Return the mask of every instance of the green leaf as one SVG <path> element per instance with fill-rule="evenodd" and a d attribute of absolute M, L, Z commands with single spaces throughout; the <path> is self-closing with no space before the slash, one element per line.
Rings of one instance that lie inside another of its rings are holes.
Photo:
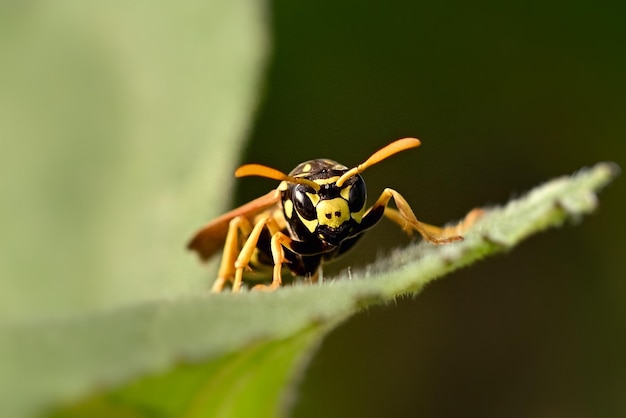
<path fill-rule="evenodd" d="M 267 42 L 263 2 L 236 0 L 189 0 L 159 4 L 143 0 L 128 2 L 86 2 L 78 0 L 62 0 L 51 2 L 0 2 L 0 116 L 0 187 L 3 203 L 0 207 L 0 320 L 5 322 L 74 315 L 152 299 L 201 292 L 206 286 L 205 273 L 192 263 L 183 245 L 202 220 L 211 218 L 229 205 L 233 171 L 256 106 Z"/>
<path fill-rule="evenodd" d="M 271 340 L 252 344 L 236 352 L 199 365 L 181 365 L 168 372 L 139 380 L 121 389 L 105 395 L 99 394 L 69 408 L 57 412 L 57 417 L 112 416 L 163 416 L 180 417 L 255 416 L 264 417 L 276 416 L 281 412 L 283 404 L 278 402 L 286 385 L 292 381 L 293 368 L 298 366 L 307 350 L 321 335 L 321 327 L 314 326 L 284 340 Z"/>
<path fill-rule="evenodd" d="M 81 411 L 89 411 L 88 416 L 112 416 L 106 412 L 121 409 L 129 416 L 209 416 L 218 409 L 225 417 L 248 416 L 253 407 L 261 416 L 274 416 L 284 401 L 281 389 L 324 333 L 364 307 L 389 301 L 402 294 L 415 294 L 431 281 L 488 255 L 509 249 L 529 235 L 592 212 L 597 206 L 596 191 L 606 185 L 618 172 L 616 165 L 602 163 L 574 175 L 553 180 L 501 208 L 489 209 L 467 234 L 463 242 L 440 246 L 422 243 L 405 248 L 361 271 L 317 285 L 299 285 L 283 288 L 273 293 L 248 292 L 243 294 L 197 295 L 141 303 L 127 308 L 60 321 L 46 321 L 5 327 L 2 331 L 4 342 L 0 347 L 0 360 L 7 367 L 0 376 L 0 394 L 10 415 L 17 417 L 63 402 L 71 402 L 96 391 L 94 397 L 58 411 L 59 416 L 80 416 Z"/>

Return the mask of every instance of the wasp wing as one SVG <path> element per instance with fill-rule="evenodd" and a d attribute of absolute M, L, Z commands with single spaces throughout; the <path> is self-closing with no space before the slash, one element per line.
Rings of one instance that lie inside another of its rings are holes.
<path fill-rule="evenodd" d="M 223 246 L 228 230 L 230 221 L 237 216 L 243 216 L 250 218 L 276 204 L 280 201 L 280 191 L 275 189 L 266 194 L 216 218 L 197 231 L 187 245 L 188 249 L 197 252 L 200 258 L 204 261 L 208 260 L 217 251 Z"/>

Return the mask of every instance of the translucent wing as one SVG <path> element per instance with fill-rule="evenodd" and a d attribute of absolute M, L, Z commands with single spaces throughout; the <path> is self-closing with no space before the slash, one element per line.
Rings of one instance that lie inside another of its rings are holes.
<path fill-rule="evenodd" d="M 223 246 L 228 230 L 230 221 L 237 216 L 243 216 L 250 218 L 276 204 L 280 201 L 280 190 L 274 189 L 268 193 L 214 219 L 197 231 L 187 245 L 187 249 L 197 252 L 200 258 L 204 261 L 208 260 L 213 255 Z"/>

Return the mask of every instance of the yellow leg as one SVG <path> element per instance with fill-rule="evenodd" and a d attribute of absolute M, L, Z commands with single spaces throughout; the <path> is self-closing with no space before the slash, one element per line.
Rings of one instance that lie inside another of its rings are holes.
<path fill-rule="evenodd" d="M 416 231 L 421 234 L 424 239 L 434 244 L 444 244 L 456 241 L 463 240 L 462 236 L 456 228 L 441 228 L 431 225 L 423 223 L 417 220 L 408 202 L 395 190 L 387 188 L 382 193 L 378 200 L 374 203 L 373 207 L 385 206 L 384 215 L 402 227 L 402 229 L 409 233 Z M 397 210 L 386 207 L 390 199 L 394 199 Z"/>
<path fill-rule="evenodd" d="M 254 226 L 250 232 L 244 245 L 236 259 L 232 265 L 234 268 L 234 280 L 232 288 L 232 292 L 239 292 L 241 289 L 244 269 L 246 269 L 252 257 L 263 229 L 267 228 L 272 236 L 272 241 L 271 245 L 273 257 L 275 262 L 272 286 L 276 288 L 281 285 L 280 277 L 277 281 L 277 272 L 280 276 L 280 266 L 285 262 L 284 257 L 284 253 L 281 246 L 274 243 L 274 237 L 280 235 L 286 236 L 280 232 L 280 228 L 276 221 L 271 216 L 267 216 L 260 219 Z M 276 265 L 276 260 L 279 260 L 278 267 Z"/>
<path fill-rule="evenodd" d="M 222 292 L 223 288 L 224 288 L 227 281 L 227 279 L 218 276 L 218 277 L 214 282 L 211 289 L 211 293 L 218 293 Z"/>
<path fill-rule="evenodd" d="M 214 293 L 218 293 L 222 291 L 228 281 L 232 281 L 235 275 L 235 261 L 239 252 L 239 238 L 240 232 L 244 237 L 250 234 L 252 227 L 249 221 L 244 216 L 239 216 L 232 219 L 229 224 L 229 227 L 225 242 L 223 255 L 218 273 L 218 277 L 213 284 L 211 291 Z"/>
<path fill-rule="evenodd" d="M 322 274 L 322 267 L 320 266 L 313 275 L 312 274 L 309 278 L 310 283 L 313 284 L 318 283 Z"/>
<path fill-rule="evenodd" d="M 458 234 L 463 234 L 472 227 L 477 220 L 485 213 L 485 210 L 480 208 L 474 208 L 456 225 L 449 227 L 444 228 L 447 229 L 454 230 Z"/>
<path fill-rule="evenodd" d="M 284 258 L 284 247 L 288 247 L 289 249 L 292 239 L 280 231 L 276 231 L 272 236 L 271 243 L 271 248 L 274 266 L 273 269 L 273 274 L 272 283 L 268 285 L 259 284 L 254 287 L 253 290 L 271 291 L 275 290 L 282 285 L 282 264 L 288 261 Z"/>
<path fill-rule="evenodd" d="M 233 283 L 232 290 L 234 292 L 238 292 L 241 290 L 243 271 L 248 265 L 256 247 L 261 233 L 266 224 L 268 218 L 264 218 L 255 224 L 233 265 L 235 272 L 235 279 Z"/>

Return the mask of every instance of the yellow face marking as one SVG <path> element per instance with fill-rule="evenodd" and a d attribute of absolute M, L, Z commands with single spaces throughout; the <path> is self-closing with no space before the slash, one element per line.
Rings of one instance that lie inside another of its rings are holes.
<path fill-rule="evenodd" d="M 339 178 L 339 176 L 335 176 L 325 179 L 320 179 L 312 180 L 316 183 L 320 185 L 331 184 L 336 182 Z"/>
<path fill-rule="evenodd" d="M 288 188 L 288 183 L 286 181 L 282 181 L 279 185 L 277 189 L 281 191 L 286 191 Z"/>
<path fill-rule="evenodd" d="M 306 193 L 306 194 L 314 206 L 315 206 L 319 203 L 320 199 L 320 197 L 318 194 L 312 193 Z"/>
<path fill-rule="evenodd" d="M 310 220 L 304 219 L 296 210 L 296 215 L 297 213 L 298 217 L 303 224 L 311 233 L 315 232 L 315 228 L 316 229 L 318 224 L 318 220 Z"/>
<path fill-rule="evenodd" d="M 316 208 L 317 216 L 319 224 L 328 226 L 335 229 L 350 219 L 350 213 L 347 201 L 342 198 L 333 198 L 335 199 L 324 200 L 320 201 Z"/>
<path fill-rule="evenodd" d="M 347 186 L 340 191 L 340 195 L 347 201 L 349 201 L 350 192 L 351 186 Z"/>
<path fill-rule="evenodd" d="M 363 217 L 365 210 L 365 204 L 362 209 L 360 211 L 351 213 L 351 217 L 358 223 L 360 223 Z"/>
<path fill-rule="evenodd" d="M 302 169 L 303 173 L 304 171 L 305 173 L 310 171 L 312 167 L 311 164 L 307 163 Z"/>
<path fill-rule="evenodd" d="M 285 215 L 290 219 L 292 218 L 294 206 L 293 202 L 291 200 L 287 200 L 283 203 Z"/>

